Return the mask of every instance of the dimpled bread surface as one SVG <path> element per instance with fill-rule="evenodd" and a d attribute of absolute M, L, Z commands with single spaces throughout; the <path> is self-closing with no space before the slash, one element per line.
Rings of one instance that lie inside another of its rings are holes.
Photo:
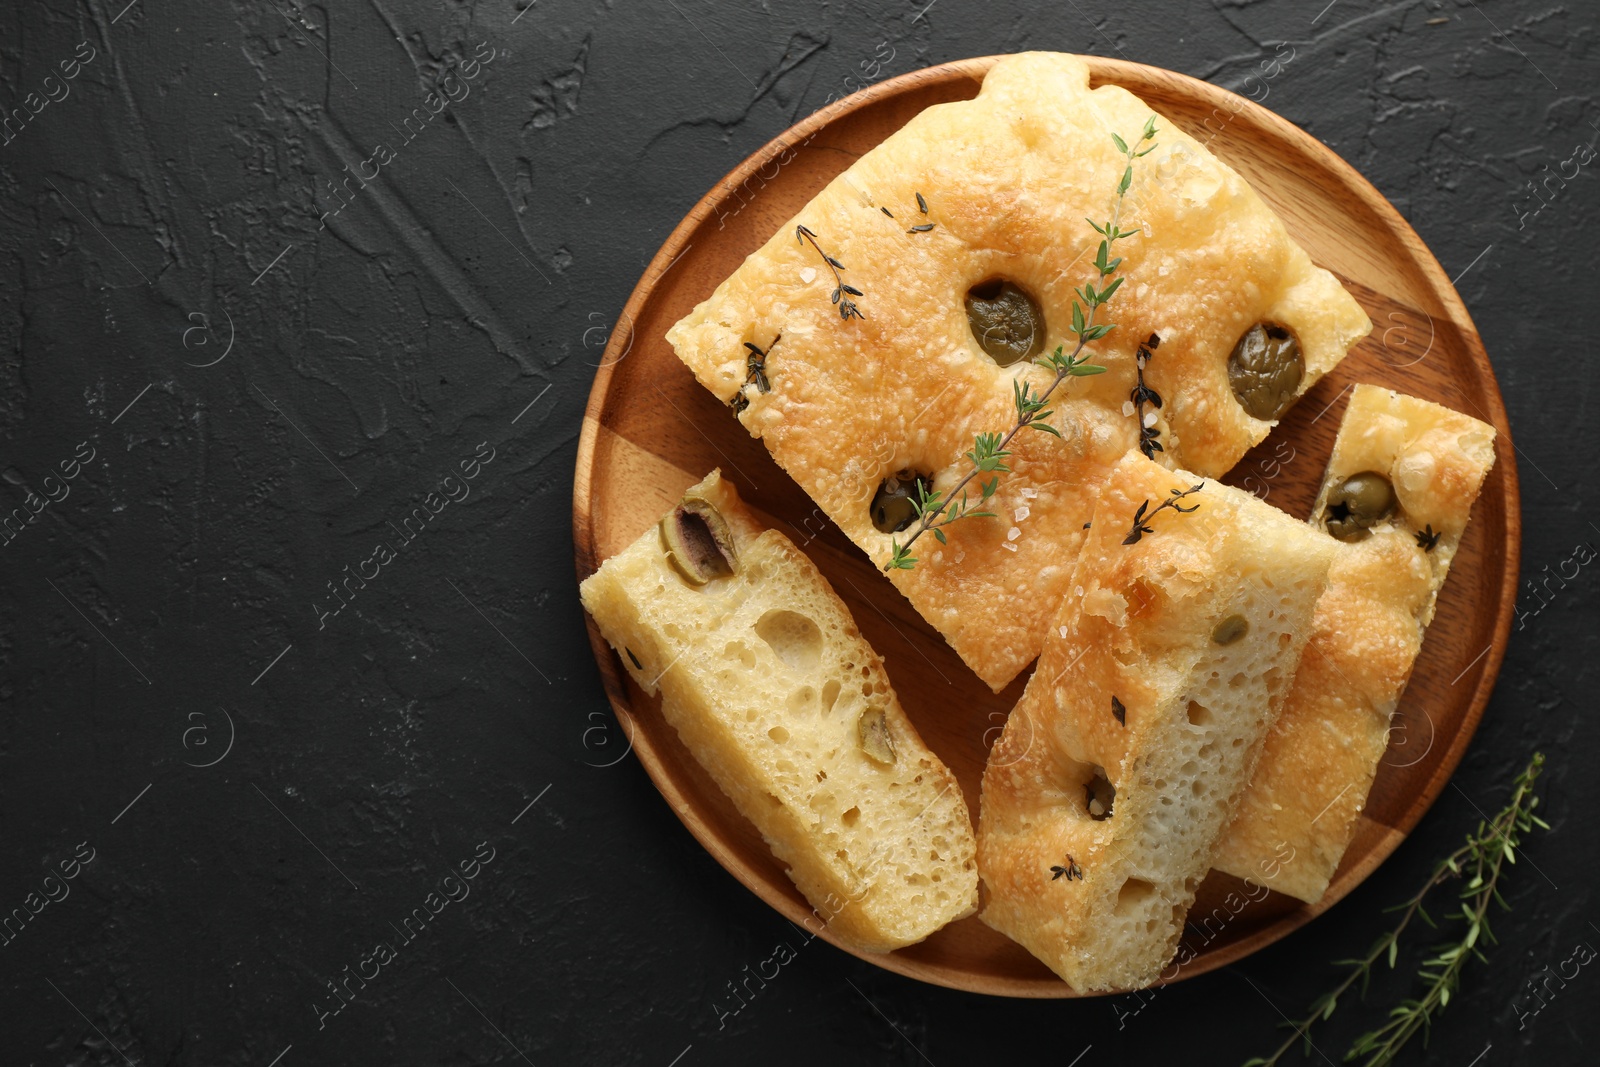
<path fill-rule="evenodd" d="M 1317 604 L 1312 633 L 1296 682 L 1265 745 L 1261 761 L 1215 859 L 1215 868 L 1313 903 L 1322 897 L 1349 843 L 1389 741 L 1390 722 L 1421 647 L 1423 636 L 1476 498 L 1494 460 L 1494 427 L 1439 405 L 1370 385 L 1357 385 L 1351 397 L 1311 519 L 1321 529 L 1330 492 L 1350 475 L 1371 471 L 1385 475 L 1394 486 L 1399 510 L 1362 541 L 1338 544 L 1327 590 Z M 1430 551 L 1416 535 L 1427 527 L 1440 536 Z"/>
<path fill-rule="evenodd" d="M 713 502 L 731 527 L 739 560 L 734 574 L 693 587 L 670 565 L 655 526 L 581 584 L 581 600 L 640 687 L 662 697 L 662 712 L 697 760 L 764 837 L 799 889 L 836 936 L 862 949 L 883 952 L 919 941 L 951 921 L 973 913 L 978 902 L 974 836 L 964 798 L 954 776 L 921 740 L 899 704 L 879 657 L 860 634 L 846 608 L 808 558 L 784 534 L 762 528 L 717 471 L 689 491 Z M 881 710 L 894 758 L 887 764 L 864 752 L 857 725 L 869 708 Z"/>
<path fill-rule="evenodd" d="M 963 300 L 972 286 L 1003 277 L 1028 290 L 1044 312 L 1047 351 L 1075 343 L 1069 331 L 1074 288 L 1099 279 L 1092 265 L 1100 238 L 1084 219 L 1109 219 L 1124 163 L 1111 134 L 1136 142 L 1152 110 L 1121 87 L 1089 88 L 1086 64 L 1070 54 L 1028 53 L 1004 58 L 989 71 L 977 99 L 929 107 L 834 180 L 667 335 L 685 365 L 722 401 L 749 400 L 739 419 L 848 537 L 881 566 L 891 556 L 891 536 L 873 527 L 868 508 L 885 475 L 914 468 L 945 490 L 967 472 L 975 433 L 1003 431 L 1014 423 L 1013 386 L 1019 379 L 1045 389 L 1052 374 L 1028 363 L 1002 368 L 980 348 L 967 323 Z M 1135 382 L 1134 346 L 1152 333 L 1161 339 L 1145 378 L 1165 401 L 1157 413 L 1163 462 L 1215 478 L 1272 428 L 1244 412 L 1228 385 L 1227 360 L 1241 334 L 1259 321 L 1279 322 L 1298 335 L 1307 366 L 1297 393 L 1310 389 L 1371 326 L 1353 298 L 1289 238 L 1282 223 L 1240 176 L 1170 122 L 1157 115 L 1156 149 L 1136 161 L 1119 226 L 1139 231 L 1115 244 L 1125 282 L 1098 320 L 1117 327 L 1086 350 L 1105 375 L 1070 379 L 1051 398 L 1061 439 L 1035 432 L 1019 436 L 992 508 L 1000 517 L 951 525 L 947 547 L 920 538 L 915 569 L 892 572 L 895 584 L 984 681 L 999 691 L 1037 655 L 1067 587 L 1097 486 L 1115 461 L 1138 441 L 1135 419 L 1124 407 Z M 840 264 L 864 318 L 842 319 L 830 297 L 835 277 L 816 249 L 796 238 L 801 223 Z M 770 393 L 746 386 L 748 342 L 765 350 Z"/>
<path fill-rule="evenodd" d="M 1138 988 L 1154 982 L 1177 948 L 1185 917 L 1295 671 L 1333 553 L 1333 541 L 1249 494 L 1211 481 L 1179 502 L 1198 511 L 1150 513 L 1139 541 L 1125 544 L 1141 501 L 1152 507 L 1201 480 L 1130 453 L 1114 470 L 1100 498 L 1069 596 L 1029 684 L 991 752 L 983 780 L 978 844 L 979 870 L 987 893 L 981 920 L 1022 944 L 1080 993 Z M 1099 775 L 1116 787 L 1108 818 L 1095 819 L 1087 802 L 1090 783 Z M 1218 642 L 1219 623 L 1231 625 L 1234 639 Z"/>

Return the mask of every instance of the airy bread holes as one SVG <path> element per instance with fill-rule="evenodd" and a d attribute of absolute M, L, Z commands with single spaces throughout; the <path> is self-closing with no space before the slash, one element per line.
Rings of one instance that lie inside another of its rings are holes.
<path fill-rule="evenodd" d="M 1150 882 L 1136 878 L 1128 878 L 1119 889 L 1114 909 L 1116 917 L 1125 919 L 1130 918 L 1144 911 L 1148 903 L 1156 894 L 1156 887 Z"/>
<path fill-rule="evenodd" d="M 779 659 L 792 671 L 803 673 L 815 671 L 820 663 L 823 641 L 820 629 L 810 618 L 793 611 L 775 609 L 764 613 L 755 625 L 755 631 L 772 649 Z"/>
<path fill-rule="evenodd" d="M 1190 700 L 1187 707 L 1187 717 L 1191 726 L 1202 727 L 1209 725 L 1213 720 L 1211 711 L 1196 701 Z"/>

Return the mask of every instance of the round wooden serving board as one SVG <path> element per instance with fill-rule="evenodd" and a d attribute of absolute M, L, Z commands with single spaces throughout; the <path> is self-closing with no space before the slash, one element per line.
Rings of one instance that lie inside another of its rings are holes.
<path fill-rule="evenodd" d="M 1358 832 L 1325 898 L 1312 907 L 1273 892 L 1220 923 L 1199 924 L 1239 882 L 1214 872 L 1201 889 L 1184 938 L 1196 955 L 1173 980 L 1212 971 L 1286 935 L 1339 901 L 1393 851 L 1440 792 L 1470 741 L 1493 686 L 1513 616 L 1520 537 L 1516 468 L 1506 416 L 1488 358 L 1467 312 L 1433 254 L 1377 190 L 1321 143 L 1280 117 L 1222 89 L 1175 72 L 1088 56 L 1094 82 L 1122 85 L 1203 143 L 1250 181 L 1316 263 L 1336 273 L 1369 314 L 1374 329 L 1225 480 L 1259 493 L 1297 518 L 1307 517 L 1353 382 L 1373 382 L 1436 401 L 1492 423 L 1498 431 L 1496 460 L 1442 594 Z M 1026 673 L 1001 694 L 992 694 L 869 561 L 833 527 L 737 421 L 679 362 L 663 335 L 839 173 L 929 105 L 975 97 L 994 56 L 945 64 L 879 83 L 814 114 L 751 156 L 696 205 L 656 254 L 618 320 L 598 369 L 585 416 L 575 474 L 574 539 L 579 580 L 654 524 L 687 487 L 718 466 L 765 519 L 804 548 L 850 608 L 866 638 L 885 659 L 896 691 L 923 737 L 957 774 L 976 823 L 980 780 L 988 749 L 1026 682 Z M 640 761 L 689 830 L 734 876 L 794 923 L 812 911 L 757 833 L 691 757 L 652 700 L 633 684 L 591 620 L 588 628 L 610 701 Z M 887 955 L 856 953 L 879 966 L 939 985 L 997 995 L 1066 998 L 1072 991 L 1023 949 L 972 917 L 946 927 L 922 943 Z"/>

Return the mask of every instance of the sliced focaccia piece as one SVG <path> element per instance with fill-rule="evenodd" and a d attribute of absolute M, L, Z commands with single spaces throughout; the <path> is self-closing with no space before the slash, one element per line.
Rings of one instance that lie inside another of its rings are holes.
<path fill-rule="evenodd" d="M 1004 431 L 1014 422 L 1013 387 L 1021 380 L 1043 390 L 1051 374 L 1016 356 L 1072 346 L 1074 289 L 1102 281 L 1093 265 L 1100 236 L 1085 219 L 1108 219 L 1126 162 L 1112 135 L 1134 144 L 1153 112 L 1138 98 L 1115 85 L 1090 89 L 1088 69 L 1075 55 L 1028 53 L 999 60 L 975 100 L 931 106 L 845 171 L 667 334 L 678 354 L 705 387 L 740 410 L 742 423 L 852 540 L 880 565 L 890 558 L 895 511 L 874 506 L 898 472 L 921 476 L 942 492 L 967 472 L 975 434 Z M 950 526 L 947 547 L 920 540 L 916 567 L 890 577 L 983 680 L 998 691 L 1037 655 L 1063 591 L 1104 469 L 1137 441 L 1140 413 L 1154 420 L 1164 462 L 1215 478 L 1267 434 L 1277 414 L 1339 361 L 1371 325 L 1353 298 L 1290 239 L 1281 221 L 1239 175 L 1169 121 L 1157 116 L 1154 151 L 1136 160 L 1119 224 L 1122 285 L 1099 319 L 1117 328 L 1087 350 L 1105 375 L 1068 380 L 1052 402 L 1063 439 L 1023 434 L 992 509 L 1000 517 Z M 1161 340 L 1144 376 L 1162 404 L 1133 406 L 1136 344 L 1154 333 Z"/>
<path fill-rule="evenodd" d="M 1329 539 L 1243 491 L 1167 470 L 1132 452 L 1114 470 L 1100 497 L 1067 601 L 1026 690 L 990 755 L 983 781 L 978 842 L 979 873 L 988 892 L 981 920 L 1022 944 L 1079 992 L 1136 988 L 1152 983 L 1175 952 L 1186 915 L 1295 670 L 1335 546 Z"/>
<path fill-rule="evenodd" d="M 1419 399 L 1374 386 L 1357 385 L 1349 402 L 1311 522 L 1342 540 L 1314 618 L 1314 628 L 1295 683 L 1263 751 L 1261 761 L 1213 863 L 1216 868 L 1312 903 L 1321 898 L 1349 843 L 1389 740 L 1390 721 L 1410 674 L 1474 502 L 1494 460 L 1495 428 L 1474 418 Z"/>
<path fill-rule="evenodd" d="M 686 493 L 679 507 L 581 584 L 582 601 L 635 679 L 648 693 L 662 692 L 662 712 L 710 775 L 761 833 L 825 923 L 842 939 L 866 950 L 886 951 L 919 941 L 952 920 L 973 913 L 977 902 L 975 843 L 967 807 L 954 775 L 923 743 L 899 703 L 881 662 L 820 572 L 783 533 L 763 529 L 716 470 Z"/>

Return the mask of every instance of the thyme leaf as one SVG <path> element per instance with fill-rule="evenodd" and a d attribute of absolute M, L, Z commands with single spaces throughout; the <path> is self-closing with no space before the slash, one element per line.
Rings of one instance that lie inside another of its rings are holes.
<path fill-rule="evenodd" d="M 747 377 L 729 404 L 738 415 L 749 407 L 749 399 L 744 390 L 746 386 L 755 385 L 759 393 L 769 393 L 771 388 L 766 372 L 766 359 L 781 338 L 781 332 L 769 344 L 765 351 L 751 342 L 744 342 L 744 346 L 747 350 Z"/>
<path fill-rule="evenodd" d="M 1083 871 L 1071 854 L 1066 854 L 1064 865 L 1052 865 L 1050 869 L 1053 873 L 1051 880 L 1055 881 L 1064 877 L 1069 881 L 1074 879 L 1083 880 Z"/>

